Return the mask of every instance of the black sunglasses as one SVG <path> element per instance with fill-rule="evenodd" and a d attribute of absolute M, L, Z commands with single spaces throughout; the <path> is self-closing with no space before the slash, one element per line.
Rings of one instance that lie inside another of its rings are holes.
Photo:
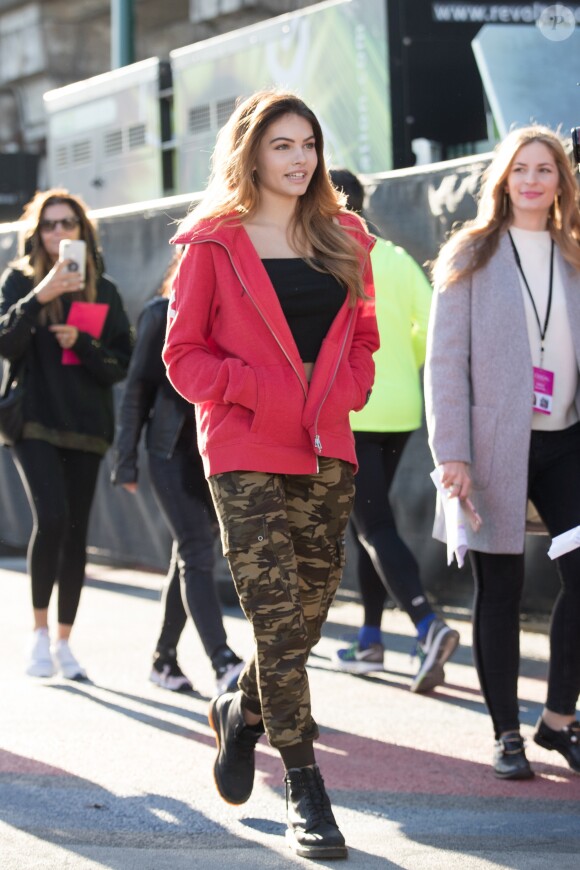
<path fill-rule="evenodd" d="M 39 222 L 39 227 L 41 231 L 50 232 L 54 232 L 60 224 L 65 231 L 70 231 L 79 225 L 80 221 L 77 217 L 69 217 L 55 220 L 43 219 Z"/>

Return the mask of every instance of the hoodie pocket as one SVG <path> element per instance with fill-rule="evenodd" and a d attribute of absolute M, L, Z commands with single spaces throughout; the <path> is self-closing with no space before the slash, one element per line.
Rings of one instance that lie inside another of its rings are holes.
<path fill-rule="evenodd" d="M 286 442 L 303 433 L 302 420 L 305 402 L 305 395 L 301 382 L 292 368 L 287 365 L 261 366 L 255 369 L 258 390 L 256 407 L 250 432 L 255 435 Z"/>

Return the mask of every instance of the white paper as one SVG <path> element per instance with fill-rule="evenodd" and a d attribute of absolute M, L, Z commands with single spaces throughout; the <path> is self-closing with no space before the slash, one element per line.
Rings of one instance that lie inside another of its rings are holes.
<path fill-rule="evenodd" d="M 441 499 L 444 513 L 447 545 L 447 562 L 449 566 L 452 562 L 454 554 L 459 568 L 463 567 L 466 553 L 468 549 L 466 529 L 466 519 L 462 509 L 460 499 L 456 497 L 450 498 L 449 492 L 441 483 L 440 471 L 437 467 L 430 475 Z"/>
<path fill-rule="evenodd" d="M 580 525 L 553 538 L 551 545 L 548 551 L 548 556 L 553 560 L 579 547 L 580 547 Z"/>

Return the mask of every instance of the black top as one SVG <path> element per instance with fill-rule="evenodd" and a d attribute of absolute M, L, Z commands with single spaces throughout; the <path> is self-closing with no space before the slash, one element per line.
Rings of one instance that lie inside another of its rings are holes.
<path fill-rule="evenodd" d="M 12 361 L 25 357 L 24 437 L 44 440 L 57 446 L 104 454 L 113 440 L 114 426 L 112 385 L 126 377 L 132 346 L 132 331 L 120 296 L 113 282 L 102 274 L 98 279 L 96 301 L 109 306 L 101 336 L 98 340 L 80 330 L 73 350 L 81 361 L 81 365 L 62 365 L 62 348 L 48 328 L 37 321 L 42 307 L 34 294 L 32 280 L 17 269 L 8 269 L 0 280 L 0 355 Z M 62 297 L 64 323 L 67 317 L 71 302 L 68 297 Z"/>
<path fill-rule="evenodd" d="M 303 362 L 315 362 L 323 342 L 333 321 L 344 302 L 346 297 L 346 290 L 331 274 L 317 271 L 300 258 L 272 259 L 262 260 L 278 298 Z"/>

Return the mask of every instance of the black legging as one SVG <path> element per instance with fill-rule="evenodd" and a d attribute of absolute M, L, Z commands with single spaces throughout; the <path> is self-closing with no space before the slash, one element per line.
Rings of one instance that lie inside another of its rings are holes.
<path fill-rule="evenodd" d="M 94 453 L 56 447 L 42 440 L 24 439 L 13 448 L 13 455 L 27 494 L 33 517 L 33 529 L 28 548 L 28 565 L 32 587 L 32 602 L 35 609 L 47 609 L 54 585 L 58 582 L 58 623 L 72 627 L 76 616 L 85 575 L 86 557 L 86 543 L 90 511 L 95 491 L 101 457 Z"/>
<path fill-rule="evenodd" d="M 355 569 L 364 612 L 364 626 L 381 628 L 383 610 L 388 596 L 387 591 L 375 569 L 372 560 L 356 534 L 353 537 L 356 553 L 356 562 Z"/>
<path fill-rule="evenodd" d="M 519 667 L 519 610 L 524 578 L 524 554 L 495 554 L 475 552 L 470 554 L 475 583 L 475 596 L 473 622 L 474 656 L 482 691 L 493 722 L 496 737 L 505 732 L 519 729 L 517 686 Z M 528 488 L 529 494 L 552 537 L 580 525 L 580 422 L 566 430 L 547 432 L 534 431 L 531 437 Z M 580 691 L 580 549 L 576 549 L 556 560 L 562 586 L 553 608 L 550 633 L 550 663 L 546 706 L 553 712 L 565 715 L 574 715 Z"/>
<path fill-rule="evenodd" d="M 212 658 L 227 642 L 214 575 L 214 534 L 211 527 L 215 517 L 199 454 L 190 434 L 190 447 L 185 446 L 187 438 L 182 438 L 171 458 L 162 458 L 149 453 L 148 458 L 150 477 L 155 496 L 173 537 L 172 558 L 163 594 L 163 622 L 157 646 L 160 651 L 176 647 L 186 623 L 187 613 L 192 618 L 208 657 Z"/>
<path fill-rule="evenodd" d="M 410 617 L 415 625 L 432 612 L 422 586 L 417 562 L 409 549 L 399 536 L 388 495 L 405 445 L 411 432 L 385 433 L 355 432 L 355 439 L 359 469 L 356 479 L 356 495 L 351 518 L 358 540 L 368 555 L 368 559 L 359 556 L 358 567 L 358 576 L 365 613 L 365 624 L 380 626 L 385 590 Z"/>

